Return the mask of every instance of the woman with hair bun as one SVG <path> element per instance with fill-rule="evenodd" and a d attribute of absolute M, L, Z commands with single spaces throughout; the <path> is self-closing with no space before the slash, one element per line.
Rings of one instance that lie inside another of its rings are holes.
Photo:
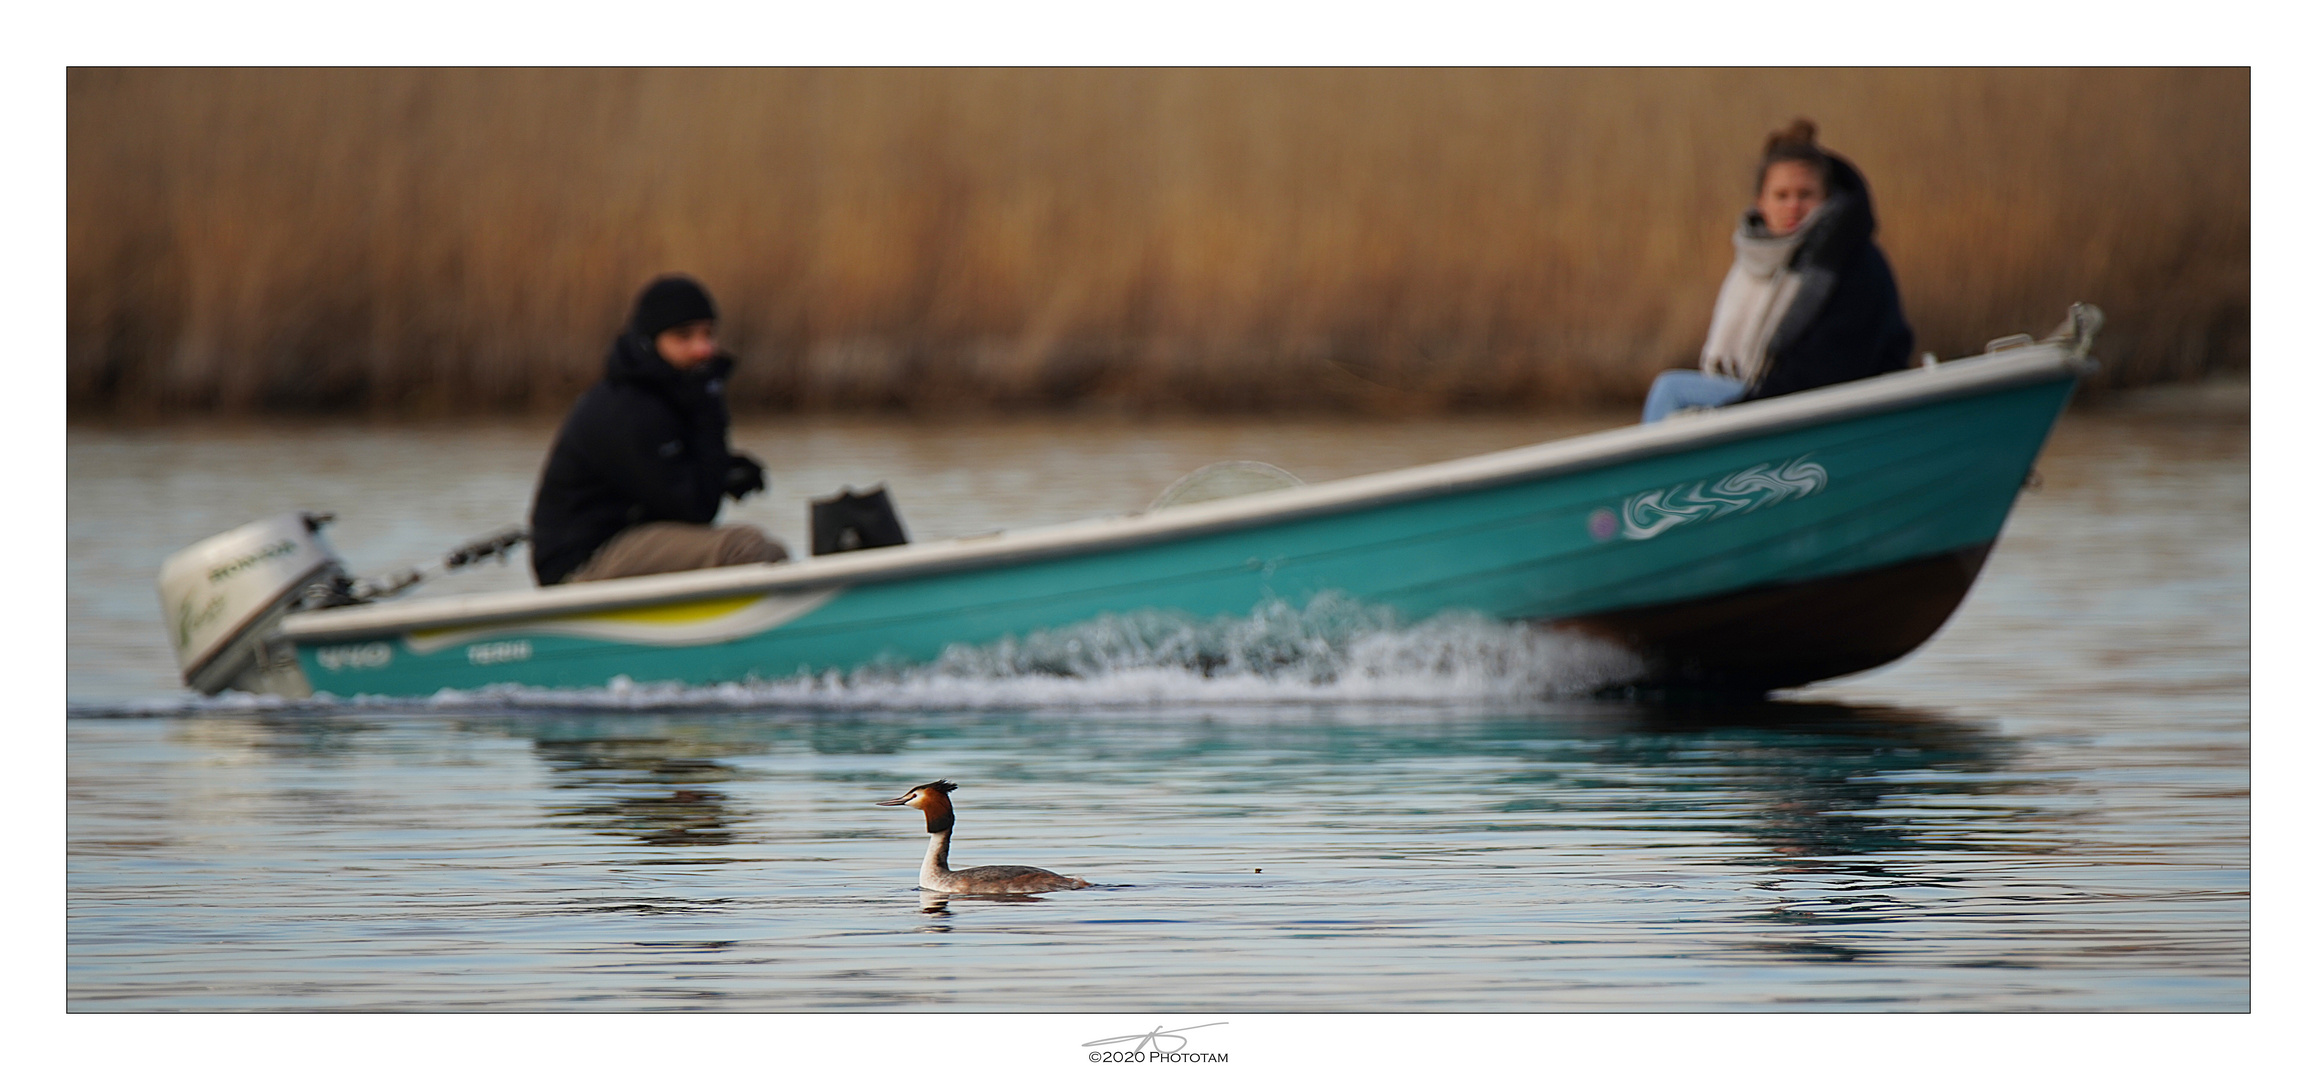
<path fill-rule="evenodd" d="M 1719 294 L 1698 369 L 1662 372 L 1650 389 L 1642 420 L 1652 423 L 1680 410 L 1769 397 L 1871 376 L 1907 367 L 1914 342 L 1889 264 L 1873 240 L 1876 223 L 1865 181 L 1853 164 L 1817 145 L 1815 124 L 1804 118 L 1769 136 L 1758 170 L 1754 204 L 1745 213 L 1732 240 L 1737 254 Z"/>

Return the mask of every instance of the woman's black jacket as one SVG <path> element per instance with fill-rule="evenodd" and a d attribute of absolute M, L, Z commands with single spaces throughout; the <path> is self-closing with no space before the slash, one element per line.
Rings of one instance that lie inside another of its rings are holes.
<path fill-rule="evenodd" d="M 706 524 L 714 521 L 725 493 L 732 457 L 726 444 L 729 420 L 723 392 L 733 361 L 722 354 L 689 371 L 678 371 L 659 356 L 648 339 L 624 332 L 611 348 L 604 376 L 579 399 L 560 429 L 541 476 L 531 510 L 531 555 L 535 577 L 541 585 L 557 584 L 581 566 L 603 543 L 632 524 L 667 521 Z"/>
<path fill-rule="evenodd" d="M 1750 400 L 1800 391 L 1902 369 L 1910 362 L 1915 337 L 1904 315 L 1892 270 L 1872 238 L 1877 224 L 1862 175 L 1846 160 L 1829 154 L 1828 199 L 1789 264 L 1801 278 L 1796 297 L 1767 344 L 1765 369 L 1745 396 Z"/>

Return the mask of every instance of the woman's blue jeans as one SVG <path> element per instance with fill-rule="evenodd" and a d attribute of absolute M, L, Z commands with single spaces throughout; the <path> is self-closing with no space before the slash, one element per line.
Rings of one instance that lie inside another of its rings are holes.
<path fill-rule="evenodd" d="M 1734 402 L 1744 394 L 1747 385 L 1741 380 L 1714 375 L 1692 369 L 1677 369 L 1663 372 L 1655 379 L 1646 398 L 1642 418 L 1643 423 L 1654 423 L 1679 410 L 1692 407 L 1716 407 Z"/>

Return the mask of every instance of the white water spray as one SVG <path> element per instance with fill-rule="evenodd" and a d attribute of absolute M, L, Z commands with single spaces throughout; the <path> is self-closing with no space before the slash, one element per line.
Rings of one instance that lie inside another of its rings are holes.
<path fill-rule="evenodd" d="M 1101 616 L 1088 622 L 978 646 L 953 646 L 929 664 L 870 664 L 852 671 L 702 686 L 611 678 L 604 687 L 552 690 L 513 686 L 440 692 L 428 698 L 300 702 L 232 695 L 206 702 L 206 707 L 248 709 L 422 708 L 454 712 L 509 708 L 643 711 L 668 708 L 939 709 L 1141 706 L 1180 704 L 1525 702 L 1583 696 L 1636 678 L 1643 670 L 1639 657 L 1599 639 L 1456 612 L 1405 625 L 1391 610 L 1324 593 L 1301 609 L 1273 600 L 1244 616 L 1201 618 L 1164 610 Z"/>

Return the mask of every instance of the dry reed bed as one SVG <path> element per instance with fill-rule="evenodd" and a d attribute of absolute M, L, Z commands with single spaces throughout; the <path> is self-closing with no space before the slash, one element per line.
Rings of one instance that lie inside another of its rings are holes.
<path fill-rule="evenodd" d="M 1635 398 L 1654 371 L 1695 357 L 1763 131 L 1803 113 L 1867 173 L 1920 346 L 1952 357 L 2004 332 L 2047 329 L 2078 298 L 2109 309 L 2108 383 L 2147 383 L 2247 367 L 2249 307 L 2249 76 L 2244 70 L 1618 71 L 1574 70 L 80 70 L 68 73 L 69 407 L 74 417 L 360 409 L 402 414 L 560 409 L 590 379 L 633 291 L 653 272 L 684 268 L 707 281 L 726 310 L 726 340 L 745 360 L 732 392 L 743 409 L 1008 408 L 1093 403 L 1133 409 L 1549 407 Z"/>

